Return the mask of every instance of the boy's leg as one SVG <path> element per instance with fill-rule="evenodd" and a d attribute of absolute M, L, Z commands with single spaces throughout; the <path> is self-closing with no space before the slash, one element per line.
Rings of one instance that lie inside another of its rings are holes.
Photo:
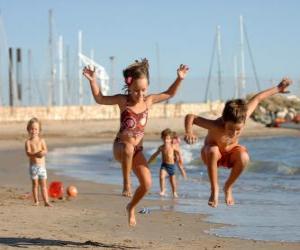
<path fill-rule="evenodd" d="M 117 142 L 115 140 L 113 149 L 115 158 L 119 161 L 120 161 L 122 166 L 123 182 L 123 188 L 122 195 L 127 197 L 131 197 L 132 196 L 131 189 L 130 175 L 132 167 L 132 161 L 134 153 L 134 146 L 128 143 L 125 143 Z"/>
<path fill-rule="evenodd" d="M 174 175 L 176 174 L 172 175 L 168 178 L 170 178 L 171 189 L 172 188 L 173 197 L 176 198 L 178 197 L 177 193 L 176 180 L 176 175 Z"/>
<path fill-rule="evenodd" d="M 38 205 L 39 204 L 38 193 L 38 178 L 34 179 L 32 179 L 32 190 L 34 202 L 34 205 Z"/>
<path fill-rule="evenodd" d="M 234 205 L 234 199 L 232 193 L 232 189 L 235 182 L 240 175 L 247 166 L 249 162 L 249 156 L 247 152 L 245 151 L 236 151 L 231 154 L 230 158 L 230 162 L 232 166 L 231 172 L 224 186 L 225 200 L 225 201 L 227 205 Z"/>
<path fill-rule="evenodd" d="M 139 201 L 144 197 L 151 187 L 152 184 L 151 173 L 147 165 L 147 161 L 144 156 L 142 152 L 138 152 L 134 158 L 133 161 L 133 170 L 137 177 L 139 181 L 139 185 L 134 194 L 131 201 L 128 204 L 126 208 L 128 213 L 128 220 L 129 226 L 134 226 L 136 225 L 135 212 L 135 208 Z"/>
<path fill-rule="evenodd" d="M 49 206 L 49 207 L 53 206 L 49 203 L 48 192 L 46 178 L 42 178 L 44 179 L 40 179 L 39 182 L 40 183 L 42 196 L 45 206 Z"/>
<path fill-rule="evenodd" d="M 218 203 L 219 190 L 218 179 L 218 168 L 217 163 L 220 158 L 221 158 L 221 154 L 218 147 L 216 146 L 212 146 L 206 145 L 208 146 L 204 146 L 201 152 L 202 158 L 204 162 L 207 166 L 209 178 L 210 180 L 211 190 L 211 194 L 208 203 L 209 206 L 213 207 L 217 207 Z"/>
<path fill-rule="evenodd" d="M 167 175 L 167 173 L 164 169 L 160 169 L 160 190 L 161 190 L 160 194 L 161 196 L 165 196 L 165 190 L 166 192 L 165 187 L 165 179 Z"/>

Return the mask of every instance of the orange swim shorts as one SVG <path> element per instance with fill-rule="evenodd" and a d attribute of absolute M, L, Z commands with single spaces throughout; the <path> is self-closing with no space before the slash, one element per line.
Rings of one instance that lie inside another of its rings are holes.
<path fill-rule="evenodd" d="M 222 157 L 221 158 L 217 163 L 218 167 L 232 168 L 232 166 L 230 160 L 230 156 L 235 152 L 247 152 L 248 154 L 248 151 L 246 147 L 241 145 L 237 145 L 230 150 L 231 151 L 225 152 L 221 152 Z"/>

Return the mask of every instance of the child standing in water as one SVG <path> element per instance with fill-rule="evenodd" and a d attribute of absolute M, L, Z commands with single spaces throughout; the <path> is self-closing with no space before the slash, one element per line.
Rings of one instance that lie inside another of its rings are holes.
<path fill-rule="evenodd" d="M 48 196 L 47 181 L 47 174 L 45 164 L 45 156 L 47 153 L 47 148 L 46 143 L 44 139 L 40 137 L 41 125 L 40 121 L 36 118 L 32 118 L 27 125 L 27 131 L 29 136 L 25 143 L 25 147 L 26 153 L 29 158 L 29 168 L 30 176 L 32 180 L 32 190 L 34 202 L 34 205 L 39 205 L 38 194 L 38 188 L 40 184 L 42 196 L 45 206 L 51 207 L 52 206 L 49 202 Z"/>
<path fill-rule="evenodd" d="M 139 181 L 139 185 L 127 206 L 128 218 L 128 222 L 130 226 L 136 226 L 135 212 L 135 208 L 138 203 L 145 195 L 151 187 L 151 175 L 145 158 L 143 152 L 143 144 L 144 130 L 148 116 L 148 111 L 153 104 L 167 100 L 175 95 L 179 87 L 181 82 L 186 76 L 188 69 L 186 65 L 181 65 L 177 71 L 177 77 L 173 84 L 163 93 L 147 95 L 149 80 L 148 61 L 145 58 L 132 64 L 123 70 L 123 74 L 125 82 L 125 94 L 119 94 L 112 96 L 103 96 L 102 92 L 97 83 L 96 79 L 95 70 L 90 67 L 85 67 L 83 73 L 90 83 L 91 89 L 96 102 L 105 105 L 118 105 L 120 109 L 120 128 L 113 145 L 113 151 L 115 159 L 121 163 L 123 175 L 123 195 L 131 197 L 130 172 L 132 168 Z"/>
<path fill-rule="evenodd" d="M 176 198 L 178 197 L 177 192 L 176 182 L 175 167 L 175 155 L 179 156 L 180 154 L 177 147 L 173 145 L 172 139 L 173 141 L 173 133 L 170 129 L 166 129 L 161 132 L 161 138 L 163 141 L 163 145 L 161 145 L 153 155 L 149 158 L 148 163 L 151 163 L 161 152 L 162 158 L 162 162 L 160 170 L 160 187 L 161 191 L 160 194 L 161 196 L 165 196 L 165 190 L 166 192 L 165 184 L 165 180 L 166 176 L 169 176 L 170 184 L 172 189 L 173 197 Z"/>
<path fill-rule="evenodd" d="M 197 139 L 194 134 L 192 128 L 194 124 L 208 130 L 204 145 L 201 150 L 201 156 L 204 163 L 206 164 L 210 181 L 211 191 L 210 197 L 207 204 L 212 207 L 217 207 L 218 203 L 219 190 L 218 179 L 218 167 L 222 166 L 231 169 L 231 173 L 225 183 L 224 187 L 225 201 L 227 205 L 234 205 L 234 199 L 232 193 L 233 186 L 237 179 L 246 167 L 249 161 L 249 157 L 247 149 L 243 146 L 238 144 L 238 140 L 247 120 L 261 101 L 277 93 L 286 93 L 287 87 L 291 84 L 291 80 L 284 78 L 277 86 L 263 91 L 256 94 L 247 102 L 242 99 L 238 99 L 227 101 L 223 111 L 222 116 L 214 120 L 207 119 L 202 117 L 191 114 L 188 114 L 185 119 L 185 141 L 190 144 L 194 143 Z"/>

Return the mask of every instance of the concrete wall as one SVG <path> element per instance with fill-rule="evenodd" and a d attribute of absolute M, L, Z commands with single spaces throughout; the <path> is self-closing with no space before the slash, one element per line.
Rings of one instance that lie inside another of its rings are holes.
<path fill-rule="evenodd" d="M 119 119 L 119 110 L 118 106 L 92 105 L 94 106 L 64 106 L 42 107 L 0 107 L 0 122 L 19 121 L 27 121 L 33 117 L 37 117 L 41 120 L 89 120 L 112 119 Z M 155 117 L 159 118 L 164 117 L 182 117 L 189 113 L 198 114 L 211 111 L 216 112 L 220 112 L 223 107 L 223 103 L 216 102 L 212 103 L 206 103 L 184 104 L 157 104 L 153 105 L 150 111 L 150 117 Z"/>

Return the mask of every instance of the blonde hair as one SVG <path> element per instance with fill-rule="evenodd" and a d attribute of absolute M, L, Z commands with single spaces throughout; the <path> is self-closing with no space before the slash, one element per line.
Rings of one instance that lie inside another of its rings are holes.
<path fill-rule="evenodd" d="M 34 117 L 30 119 L 27 124 L 27 129 L 28 133 L 31 127 L 34 123 L 38 123 L 39 125 L 39 129 L 41 133 L 42 129 L 41 123 L 38 118 Z"/>

